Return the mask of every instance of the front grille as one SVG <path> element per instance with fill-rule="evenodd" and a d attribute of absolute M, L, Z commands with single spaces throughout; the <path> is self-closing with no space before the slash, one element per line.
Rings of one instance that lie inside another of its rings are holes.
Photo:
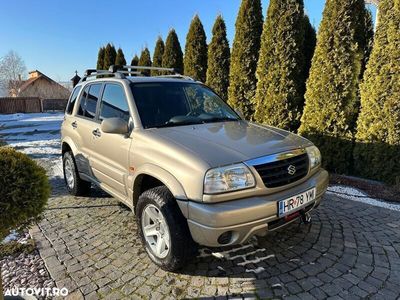
<path fill-rule="evenodd" d="M 308 155 L 306 153 L 294 157 L 258 165 L 253 166 L 257 171 L 262 179 L 266 187 L 270 188 L 274 188 L 283 186 L 297 181 L 305 177 L 308 173 L 309 165 Z M 291 175 L 289 172 L 289 168 L 292 172 L 295 167 L 295 172 Z"/>

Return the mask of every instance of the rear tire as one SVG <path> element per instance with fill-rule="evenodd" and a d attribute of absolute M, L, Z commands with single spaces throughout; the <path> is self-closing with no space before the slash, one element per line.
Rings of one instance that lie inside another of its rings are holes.
<path fill-rule="evenodd" d="M 90 194 L 91 183 L 87 181 L 82 180 L 79 176 L 76 165 L 75 160 L 71 152 L 65 152 L 63 155 L 63 167 L 64 179 L 68 190 L 71 195 L 78 196 L 84 196 Z"/>
<path fill-rule="evenodd" d="M 136 208 L 136 220 L 138 225 L 140 237 L 147 252 L 152 261 L 166 271 L 174 271 L 184 266 L 187 261 L 195 255 L 197 247 L 191 236 L 185 217 L 183 216 L 177 203 L 170 191 L 164 186 L 160 186 L 145 191 L 139 198 Z M 160 241 L 162 242 L 161 251 L 157 251 Z"/>

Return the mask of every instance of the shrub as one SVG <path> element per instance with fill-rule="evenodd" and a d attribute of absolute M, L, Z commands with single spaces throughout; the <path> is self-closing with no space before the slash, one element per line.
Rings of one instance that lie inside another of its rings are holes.
<path fill-rule="evenodd" d="M 382 0 L 379 5 L 379 19 L 372 51 L 364 76 L 364 80 L 361 86 L 361 109 L 357 124 L 356 143 L 354 150 L 355 170 L 356 174 L 366 177 L 381 180 L 393 184 L 400 184 L 400 161 L 399 157 L 400 151 L 400 1 L 392 0 Z"/>
<path fill-rule="evenodd" d="M 0 240 L 8 234 L 10 230 L 14 229 L 23 228 L 40 219 L 40 215 L 44 211 L 50 192 L 50 187 L 45 170 L 34 161 L 24 154 L 16 151 L 9 147 L 0 147 L 0 154 Z"/>
<path fill-rule="evenodd" d="M 246 119 L 251 119 L 254 112 L 253 103 L 257 84 L 256 75 L 256 70 L 260 47 L 260 42 L 263 24 L 263 20 L 261 4 L 261 0 L 243 0 L 240 7 L 235 26 L 235 35 L 233 43 L 231 56 L 230 75 L 229 77 L 230 83 L 228 90 L 228 102 L 233 108 L 241 110 Z"/>

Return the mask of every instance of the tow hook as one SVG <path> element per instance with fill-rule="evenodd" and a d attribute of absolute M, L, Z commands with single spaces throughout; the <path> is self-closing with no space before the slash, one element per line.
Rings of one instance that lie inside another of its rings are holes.
<path fill-rule="evenodd" d="M 301 216 L 302 222 L 305 224 L 310 224 L 312 221 L 311 216 L 308 212 L 306 213 L 302 213 Z"/>

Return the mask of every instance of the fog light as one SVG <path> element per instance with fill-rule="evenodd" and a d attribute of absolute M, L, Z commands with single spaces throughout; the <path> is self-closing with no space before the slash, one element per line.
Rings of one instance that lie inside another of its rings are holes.
<path fill-rule="evenodd" d="M 232 231 L 228 231 L 220 235 L 218 239 L 218 243 L 224 245 L 230 243 L 230 242 L 232 238 Z"/>

